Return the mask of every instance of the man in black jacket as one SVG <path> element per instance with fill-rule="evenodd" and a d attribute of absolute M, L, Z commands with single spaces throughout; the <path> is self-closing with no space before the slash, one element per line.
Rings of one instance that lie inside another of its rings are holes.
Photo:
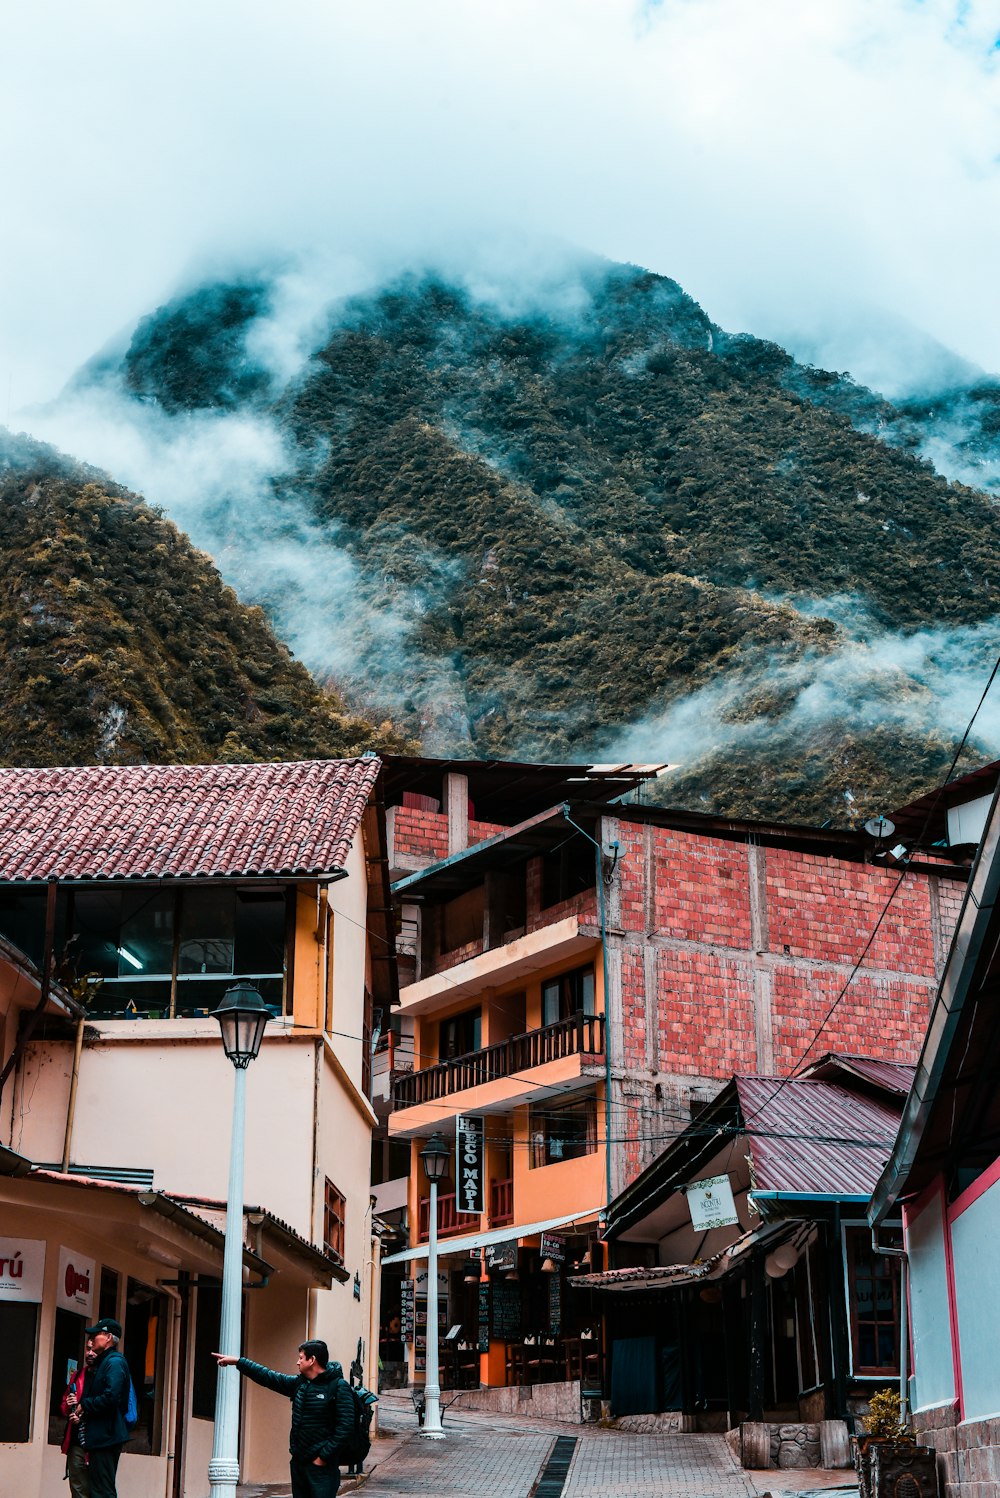
<path fill-rule="evenodd" d="M 335 1498 L 340 1484 L 339 1454 L 354 1432 L 354 1400 L 339 1363 L 330 1364 L 327 1344 L 319 1340 L 311 1340 L 299 1345 L 296 1375 L 281 1374 L 243 1357 L 237 1358 L 217 1353 L 212 1354 L 220 1367 L 235 1365 L 241 1374 L 264 1387 L 285 1395 L 293 1402 L 289 1445 L 292 1492 L 292 1498 Z"/>
<path fill-rule="evenodd" d="M 75 1398 L 67 1398 L 67 1407 L 71 1410 L 70 1419 L 79 1426 L 82 1420 L 84 1447 L 87 1453 L 91 1498 L 117 1498 L 116 1473 L 121 1451 L 130 1434 L 125 1418 L 129 1403 L 130 1379 L 128 1364 L 118 1348 L 122 1333 L 121 1323 L 112 1318 L 103 1318 L 84 1332 L 96 1356 L 86 1378 L 83 1395 L 77 1406 Z"/>

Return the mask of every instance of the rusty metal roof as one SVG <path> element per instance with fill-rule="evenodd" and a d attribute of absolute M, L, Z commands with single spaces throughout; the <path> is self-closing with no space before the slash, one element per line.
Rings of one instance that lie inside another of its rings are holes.
<path fill-rule="evenodd" d="M 378 757 L 347 760 L 225 765 L 113 766 L 0 770 L 0 881 L 93 880 L 334 874 L 340 872 L 381 768 Z"/>
<path fill-rule="evenodd" d="M 901 1117 L 902 1103 L 859 1095 L 842 1086 L 819 1080 L 739 1076 L 734 1079 L 753 1166 L 753 1194 L 868 1199 L 893 1148 Z"/>
<path fill-rule="evenodd" d="M 891 1094 L 905 1097 L 909 1092 L 915 1072 L 915 1065 L 844 1053 L 832 1052 L 805 1068 L 800 1076 L 816 1080 L 835 1081 L 846 1076 L 853 1076 Z"/>

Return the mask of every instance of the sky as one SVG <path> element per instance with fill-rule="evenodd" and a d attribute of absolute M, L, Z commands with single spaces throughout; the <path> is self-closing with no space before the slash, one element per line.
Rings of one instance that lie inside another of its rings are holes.
<path fill-rule="evenodd" d="M 0 419 L 31 429 L 25 410 L 54 396 L 80 363 L 186 282 L 266 255 L 309 249 L 366 262 L 463 253 L 465 246 L 560 241 L 674 276 L 723 327 L 759 333 L 894 392 L 936 355 L 923 335 L 977 365 L 1000 371 L 1000 303 L 994 285 L 1000 228 L 1000 7 L 991 0 L 383 0 L 37 0 L 5 11 L 0 125 L 6 214 L 0 242 Z"/>

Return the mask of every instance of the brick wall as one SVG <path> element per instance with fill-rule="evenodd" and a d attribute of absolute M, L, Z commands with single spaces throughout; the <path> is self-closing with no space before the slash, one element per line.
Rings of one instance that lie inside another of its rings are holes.
<path fill-rule="evenodd" d="M 913 1424 L 920 1443 L 936 1449 L 941 1498 L 994 1498 L 1000 1490 L 1000 1418 L 959 1424 L 955 1404 L 948 1404 L 913 1414 Z"/>
<path fill-rule="evenodd" d="M 707 835 L 630 823 L 623 819 L 605 831 L 622 845 L 611 901 L 609 954 L 620 988 L 621 1037 L 613 1051 L 612 1126 L 619 1156 L 616 1189 L 620 1189 L 659 1154 L 689 1116 L 691 1097 L 708 1098 L 735 1072 L 784 1073 L 833 1049 L 913 1063 L 919 1053 L 930 1007 L 964 893 L 964 884 L 944 877 L 909 873 L 897 893 L 857 976 L 834 1007 L 898 879 L 898 871 L 786 848 L 754 846 Z"/>
<path fill-rule="evenodd" d="M 392 864 L 397 869 L 417 870 L 448 856 L 448 819 L 446 813 L 422 810 L 406 806 L 391 807 L 393 831 Z M 504 830 L 502 824 L 470 820 L 468 835 L 470 846 L 486 840 Z"/>

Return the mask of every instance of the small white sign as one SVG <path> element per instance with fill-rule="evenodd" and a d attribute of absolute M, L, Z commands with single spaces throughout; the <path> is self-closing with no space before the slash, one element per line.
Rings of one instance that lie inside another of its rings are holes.
<path fill-rule="evenodd" d="M 693 1225 L 696 1230 L 703 1231 L 730 1225 L 739 1225 L 739 1219 L 735 1207 L 731 1183 L 728 1175 L 720 1175 L 694 1183 L 685 1188 L 687 1200 Z"/>
<path fill-rule="evenodd" d="M 43 1296 L 45 1253 L 46 1245 L 44 1240 L 4 1237 L 0 1241 L 0 1300 L 30 1303 L 41 1303 Z"/>
<path fill-rule="evenodd" d="M 58 1307 L 92 1318 L 93 1313 L 96 1262 L 62 1246 L 60 1252 L 56 1302 Z"/>

